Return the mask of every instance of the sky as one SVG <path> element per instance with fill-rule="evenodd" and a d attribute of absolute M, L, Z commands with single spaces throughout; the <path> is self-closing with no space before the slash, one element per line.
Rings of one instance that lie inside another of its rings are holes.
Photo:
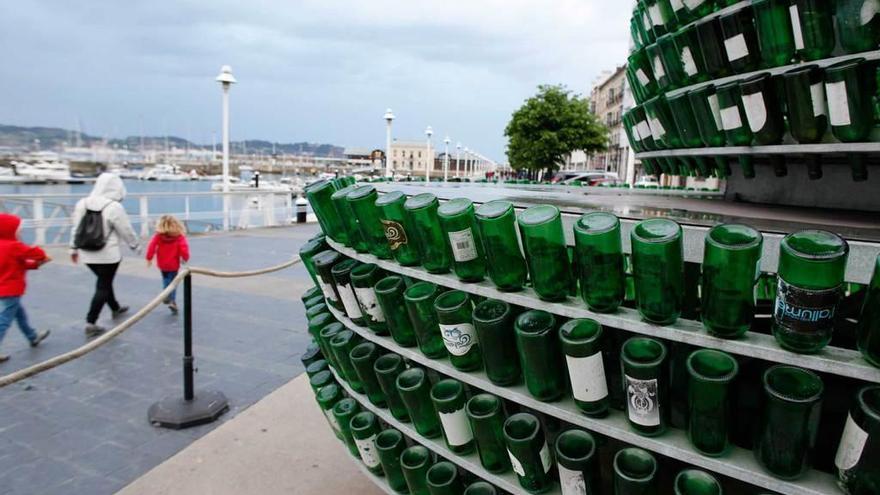
<path fill-rule="evenodd" d="M 94 135 L 113 137 L 172 134 L 206 144 L 221 133 L 221 90 L 214 80 L 222 65 L 229 63 L 238 82 L 231 91 L 232 140 L 259 139 L 282 142 L 308 141 L 349 146 L 385 148 L 385 108 L 394 109 L 394 138 L 425 140 L 425 126 L 433 126 L 435 148 L 446 136 L 503 163 L 506 140 L 502 134 L 512 112 L 542 84 L 564 84 L 577 93 L 587 94 L 596 76 L 625 62 L 631 1 L 614 0 L 209 0 L 29 0 L 0 2 L 0 43 L 4 54 L 0 68 L 0 124 L 77 128 Z"/>

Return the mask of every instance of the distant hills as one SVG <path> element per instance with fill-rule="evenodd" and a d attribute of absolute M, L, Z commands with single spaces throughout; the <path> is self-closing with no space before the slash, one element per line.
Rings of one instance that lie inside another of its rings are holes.
<path fill-rule="evenodd" d="M 75 146 L 77 138 L 76 131 L 66 129 L 49 127 L 25 127 L 0 124 L 0 147 L 7 147 L 32 150 L 38 148 L 44 150 L 52 150 L 60 148 L 65 143 L 69 146 Z M 145 148 L 161 148 L 168 147 L 199 149 L 211 149 L 211 143 L 204 144 L 194 143 L 176 136 L 130 136 L 123 138 L 106 139 L 107 145 L 136 150 L 140 148 L 142 141 Z M 300 142 L 296 143 L 274 143 L 276 153 L 307 155 L 323 157 L 343 157 L 343 147 L 330 144 Z M 246 140 L 244 141 L 232 141 L 230 145 L 234 153 L 254 153 L 271 154 L 273 150 L 273 142 L 261 140 Z M 83 147 L 104 142 L 104 138 L 81 133 L 78 141 Z"/>

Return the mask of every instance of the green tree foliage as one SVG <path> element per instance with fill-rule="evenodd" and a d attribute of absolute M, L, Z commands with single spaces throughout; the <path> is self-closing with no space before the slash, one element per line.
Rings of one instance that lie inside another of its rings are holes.
<path fill-rule="evenodd" d="M 608 130 L 590 110 L 588 102 L 562 85 L 541 85 L 538 89 L 538 94 L 526 100 L 522 106 L 514 112 L 505 130 L 505 135 L 508 139 L 507 155 L 511 167 L 516 170 L 525 169 L 531 171 L 546 170 L 549 174 L 558 169 L 568 155 L 577 150 L 584 150 L 587 154 L 606 150 L 608 142 Z"/>

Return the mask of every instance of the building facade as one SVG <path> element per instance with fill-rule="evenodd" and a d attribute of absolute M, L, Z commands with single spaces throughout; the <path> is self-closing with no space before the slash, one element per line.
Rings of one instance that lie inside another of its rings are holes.
<path fill-rule="evenodd" d="M 394 140 L 391 144 L 390 153 L 391 167 L 395 174 L 404 175 L 402 176 L 424 174 L 429 163 L 434 163 L 432 175 L 437 175 L 436 156 L 436 149 L 432 149 L 431 155 L 429 157 L 427 143 L 424 141 L 412 141 Z M 442 174 L 442 165 L 440 170 Z"/>
<path fill-rule="evenodd" d="M 632 97 L 625 75 L 626 66 L 622 65 L 611 72 L 603 73 L 595 83 L 590 93 L 590 109 L 608 129 L 609 133 L 608 149 L 603 152 L 594 153 L 586 157 L 586 170 L 603 170 L 609 172 L 616 173 L 621 180 L 632 183 L 636 175 L 635 170 L 634 155 L 629 145 L 622 123 L 622 116 L 628 104 L 632 106 Z"/>

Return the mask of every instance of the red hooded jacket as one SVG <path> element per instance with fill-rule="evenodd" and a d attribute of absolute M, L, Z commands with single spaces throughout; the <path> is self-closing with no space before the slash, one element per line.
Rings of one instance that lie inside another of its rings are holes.
<path fill-rule="evenodd" d="M 26 271 L 30 269 L 36 269 L 47 260 L 47 255 L 41 248 L 27 245 L 17 239 L 17 232 L 21 223 L 21 219 L 15 215 L 5 214 L 0 214 L 0 297 L 8 297 L 21 296 L 25 293 L 26 281 Z"/>
<path fill-rule="evenodd" d="M 180 260 L 188 261 L 190 256 L 187 240 L 184 235 L 179 235 L 175 236 L 158 233 L 154 235 L 149 244 L 146 253 L 146 260 L 151 261 L 155 256 L 157 261 L 157 267 L 162 271 L 178 271 L 180 267 Z"/>

